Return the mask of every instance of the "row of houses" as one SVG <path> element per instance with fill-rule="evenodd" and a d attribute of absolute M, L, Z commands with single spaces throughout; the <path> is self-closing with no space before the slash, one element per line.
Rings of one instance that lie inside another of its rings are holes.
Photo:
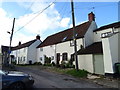
<path fill-rule="evenodd" d="M 120 29 L 120 22 L 117 22 L 97 28 L 97 25 L 95 21 L 95 16 L 93 12 L 92 12 L 88 14 L 88 21 L 76 26 L 75 28 L 76 34 L 77 53 L 78 55 L 78 65 L 79 69 L 83 69 L 86 70 L 91 73 L 100 74 L 104 75 L 107 74 L 114 74 L 115 72 L 115 63 L 118 63 L 120 59 L 118 54 L 119 48 L 118 38 Z M 74 64 L 74 52 L 73 33 L 73 28 L 68 28 L 70 29 L 64 30 L 62 31 L 52 35 L 48 36 L 43 42 L 40 40 L 40 36 L 36 36 L 36 39 L 25 43 L 23 44 L 19 43 L 19 45 L 15 47 L 12 48 L 13 51 L 12 51 L 11 55 L 13 55 L 18 64 L 25 64 L 37 62 L 41 62 L 43 65 L 45 62 L 45 58 L 47 57 L 51 59 L 55 64 L 61 64 L 62 61 L 66 61 L 67 62 L 71 60 Z"/>

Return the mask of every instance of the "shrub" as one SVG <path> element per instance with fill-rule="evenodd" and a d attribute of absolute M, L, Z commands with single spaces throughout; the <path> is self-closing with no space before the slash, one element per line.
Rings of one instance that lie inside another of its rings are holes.
<path fill-rule="evenodd" d="M 75 65 L 72 65 L 70 61 L 67 62 L 63 61 L 62 61 L 60 65 L 61 68 L 75 68 Z"/>
<path fill-rule="evenodd" d="M 12 64 L 16 65 L 16 60 L 11 62 L 13 63 Z"/>
<path fill-rule="evenodd" d="M 52 66 L 55 66 L 55 64 L 56 63 L 52 62 Z"/>
<path fill-rule="evenodd" d="M 42 65 L 42 63 L 40 62 L 35 62 L 34 65 Z"/>
<path fill-rule="evenodd" d="M 48 63 L 50 64 L 51 62 L 51 57 L 49 57 L 45 56 L 45 63 L 49 64 Z"/>
<path fill-rule="evenodd" d="M 45 66 L 52 66 L 52 64 L 47 63 L 45 64 L 43 65 Z"/>

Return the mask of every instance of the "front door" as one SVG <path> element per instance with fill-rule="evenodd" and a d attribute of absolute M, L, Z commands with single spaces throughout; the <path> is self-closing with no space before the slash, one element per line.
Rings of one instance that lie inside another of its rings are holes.
<path fill-rule="evenodd" d="M 57 53 L 57 65 L 59 65 L 60 57 L 60 53 Z"/>

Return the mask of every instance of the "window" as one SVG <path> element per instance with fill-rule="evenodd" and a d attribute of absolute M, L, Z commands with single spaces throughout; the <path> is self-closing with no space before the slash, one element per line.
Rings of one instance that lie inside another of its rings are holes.
<path fill-rule="evenodd" d="M 74 46 L 74 41 L 72 39 L 70 42 L 70 46 Z"/>
<path fill-rule="evenodd" d="M 75 34 L 76 38 L 78 35 L 79 34 Z"/>
<path fill-rule="evenodd" d="M 25 60 L 25 56 L 23 60 L 24 62 Z"/>
<path fill-rule="evenodd" d="M 21 60 L 22 62 L 22 58 L 21 56 Z"/>
<path fill-rule="evenodd" d="M 63 53 L 62 56 L 62 60 L 67 60 L 68 58 L 66 57 L 68 57 L 67 53 Z"/>
<path fill-rule="evenodd" d="M 42 57 L 40 57 L 41 62 L 42 61 Z"/>
<path fill-rule="evenodd" d="M 43 51 L 43 48 L 40 48 L 40 51 Z"/>
<path fill-rule="evenodd" d="M 62 41 L 64 41 L 68 38 L 66 37 L 68 36 L 64 37 Z"/>
<path fill-rule="evenodd" d="M 52 55 L 51 60 L 54 60 L 54 56 L 53 57 Z"/>

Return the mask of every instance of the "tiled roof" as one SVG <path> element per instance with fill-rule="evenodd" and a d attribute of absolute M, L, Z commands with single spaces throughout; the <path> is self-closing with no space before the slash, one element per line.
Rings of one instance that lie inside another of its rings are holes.
<path fill-rule="evenodd" d="M 12 48 L 12 50 L 15 50 L 23 48 L 28 47 L 37 40 L 35 39 L 36 40 L 32 40 L 23 44 L 17 46 Z"/>
<path fill-rule="evenodd" d="M 95 30 L 94 31 L 94 32 L 99 31 L 110 28 L 114 28 L 112 27 L 117 28 L 119 28 L 120 26 L 120 21 L 118 22 L 107 25 L 101 27 Z"/>
<path fill-rule="evenodd" d="M 37 48 L 38 48 L 46 46 L 55 44 L 63 42 L 68 41 L 73 39 L 73 28 L 71 28 L 66 30 L 65 30 L 61 32 L 55 34 L 47 37 Z M 76 29 L 76 36 L 77 40 L 79 38 L 85 37 L 84 36 L 89 27 L 91 23 L 89 20 L 88 22 L 86 22 L 77 26 L 76 25 L 75 31 Z"/>
<path fill-rule="evenodd" d="M 96 42 L 91 45 L 83 49 L 80 49 L 77 53 L 79 54 L 77 55 L 88 54 L 102 54 L 103 52 L 102 46 L 102 42 Z"/>
<path fill-rule="evenodd" d="M 9 48 L 9 46 L 1 46 L 1 52 L 3 53 L 4 52 L 8 52 Z"/>

